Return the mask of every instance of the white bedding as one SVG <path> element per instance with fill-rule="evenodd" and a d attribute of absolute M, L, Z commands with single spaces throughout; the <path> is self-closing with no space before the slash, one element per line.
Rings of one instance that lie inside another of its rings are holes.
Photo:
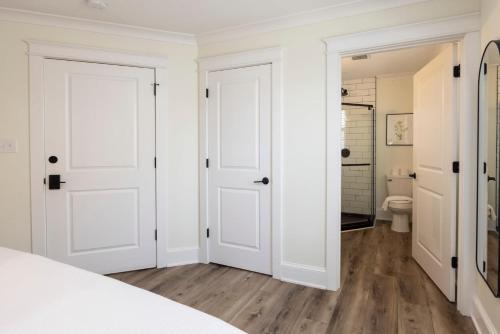
<path fill-rule="evenodd" d="M 163 297 L 104 276 L 92 273 L 45 258 L 0 247 L 0 333 L 4 334 L 27 333 L 31 334 L 114 333 L 118 334 L 139 333 L 212 333 L 223 334 L 244 333 L 234 327 L 220 320 L 206 314 Z"/>

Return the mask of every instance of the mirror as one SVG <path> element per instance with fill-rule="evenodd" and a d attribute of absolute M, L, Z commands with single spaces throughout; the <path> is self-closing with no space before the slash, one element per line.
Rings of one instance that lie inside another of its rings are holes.
<path fill-rule="evenodd" d="M 477 268 L 495 296 L 499 298 L 499 261 L 500 257 L 499 238 L 499 218 L 500 180 L 500 71 L 500 40 L 489 42 L 484 51 L 479 72 L 478 113 L 478 155 L 477 178 L 477 229 L 476 260 Z"/>

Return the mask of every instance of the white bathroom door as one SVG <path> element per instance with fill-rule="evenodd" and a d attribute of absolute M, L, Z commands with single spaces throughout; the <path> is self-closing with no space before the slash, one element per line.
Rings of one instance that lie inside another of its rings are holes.
<path fill-rule="evenodd" d="M 412 249 L 413 256 L 418 263 L 451 302 L 455 300 L 455 293 L 456 273 L 452 266 L 452 258 L 456 253 L 456 245 L 457 175 L 453 173 L 452 165 L 458 158 L 458 122 L 456 80 L 453 76 L 453 67 L 456 63 L 456 49 L 455 45 L 450 45 L 416 74 L 414 78 L 414 144 L 413 149 L 414 159 L 413 163 L 416 176 L 413 187 L 413 216 Z"/>
<path fill-rule="evenodd" d="M 213 72 L 208 74 L 208 87 L 209 91 L 207 120 L 208 156 L 209 160 L 208 177 L 209 256 L 211 262 L 267 274 L 271 274 L 271 149 L 271 65 L 256 66 Z"/>
<path fill-rule="evenodd" d="M 153 69 L 59 60 L 44 60 L 44 101 L 45 133 L 47 256 L 52 259 L 102 274 L 146 268 L 156 266 L 155 215 L 155 101 L 152 85 L 155 81 Z M 57 183 L 57 175 L 64 184 Z"/>

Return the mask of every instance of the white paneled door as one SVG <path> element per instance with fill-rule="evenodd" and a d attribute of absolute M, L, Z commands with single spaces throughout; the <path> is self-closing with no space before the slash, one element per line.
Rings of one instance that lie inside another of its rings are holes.
<path fill-rule="evenodd" d="M 413 208 L 413 233 L 412 250 L 414 258 L 450 301 L 455 301 L 455 291 L 456 273 L 451 260 L 456 254 L 457 175 L 453 173 L 452 165 L 458 156 L 458 115 L 456 103 L 457 98 L 455 88 L 456 84 L 453 75 L 453 69 L 456 59 L 456 46 L 449 46 L 414 76 L 414 171 L 416 175 L 413 190 L 414 203 Z"/>
<path fill-rule="evenodd" d="M 271 274 L 271 129 L 271 64 L 211 72 L 208 76 L 208 86 L 209 92 L 207 122 L 209 167 L 208 172 L 208 211 L 210 233 L 209 240 L 209 259 L 213 262 L 267 274 Z"/>
<path fill-rule="evenodd" d="M 110 273 L 152 267 L 156 267 L 155 214 L 155 101 L 152 85 L 155 81 L 154 69 L 47 59 L 44 63 L 44 87 L 46 186 L 47 256 L 53 259 L 99 273 Z"/>

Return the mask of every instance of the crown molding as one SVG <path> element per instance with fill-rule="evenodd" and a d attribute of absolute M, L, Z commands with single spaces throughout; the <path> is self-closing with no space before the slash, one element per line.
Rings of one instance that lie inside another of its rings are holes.
<path fill-rule="evenodd" d="M 434 20 L 426 21 L 394 27 L 390 27 L 357 33 L 332 37 L 323 39 L 327 46 L 327 53 L 338 52 L 344 56 L 351 56 L 350 52 L 355 46 L 364 45 L 364 49 L 356 49 L 356 54 L 365 53 L 371 53 L 396 49 L 403 47 L 408 47 L 430 43 L 447 42 L 457 40 L 463 37 L 466 33 L 479 31 L 481 27 L 481 18 L 480 13 L 470 13 L 470 14 L 455 16 Z M 384 47 L 379 46 L 381 40 L 385 41 Z"/>
<path fill-rule="evenodd" d="M 371 12 L 423 2 L 427 2 L 432 0 L 388 0 L 384 1 L 362 0 L 355 0 L 347 3 L 325 7 L 318 9 L 257 22 L 208 32 L 196 35 L 197 40 L 199 45 L 215 43 L 273 31 L 290 28 L 332 20 L 338 18 L 358 15 Z"/>
<path fill-rule="evenodd" d="M 0 20 L 13 22 L 17 22 L 69 29 L 93 32 L 128 37 L 175 43 L 192 45 L 196 45 L 196 40 L 194 35 L 136 26 L 113 23 L 87 19 L 56 15 L 30 11 L 0 7 Z"/>

